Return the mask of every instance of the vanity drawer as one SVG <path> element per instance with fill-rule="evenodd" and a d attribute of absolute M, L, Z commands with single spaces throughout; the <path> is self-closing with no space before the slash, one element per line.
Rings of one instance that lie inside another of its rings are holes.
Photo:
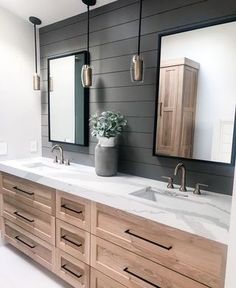
<path fill-rule="evenodd" d="M 92 225 L 91 229 L 93 234 L 116 244 L 139 255 L 151 260 L 164 266 L 187 276 L 210 287 L 218 288 L 223 286 L 225 270 L 227 247 L 219 243 L 166 226 L 134 215 L 99 204 L 93 203 L 92 210 Z"/>
<path fill-rule="evenodd" d="M 34 260 L 48 269 L 52 271 L 54 270 L 55 248 L 51 245 L 42 240 L 26 231 L 8 220 L 4 219 L 4 234 L 5 240 L 30 257 Z"/>
<path fill-rule="evenodd" d="M 7 195 L 14 197 L 18 201 L 20 201 L 30 206 L 52 215 L 55 215 L 55 197 L 56 193 L 55 189 L 50 188 L 24 179 L 7 174 L 3 173 L 2 176 L 2 194 Z"/>
<path fill-rule="evenodd" d="M 16 198 L 5 195 L 3 197 L 3 217 L 7 219 L 21 227 L 27 231 L 44 240 L 54 245 L 55 245 L 55 217 L 52 216 L 39 210 L 26 205 L 19 201 L 18 202 Z"/>
<path fill-rule="evenodd" d="M 56 249 L 56 271 L 57 275 L 74 287 L 77 288 L 89 288 L 90 272 L 90 267 L 86 264 L 66 253 L 57 248 Z"/>
<path fill-rule="evenodd" d="M 90 288 L 124 288 L 126 287 L 119 283 L 107 276 L 95 269 L 91 268 L 91 269 Z"/>
<path fill-rule="evenodd" d="M 83 198 L 66 193 L 59 191 L 57 191 L 56 198 L 56 216 L 60 219 L 73 225 L 83 229 L 87 231 L 90 231 L 90 219 L 91 207 L 91 203 L 90 201 Z"/>
<path fill-rule="evenodd" d="M 56 244 L 58 248 L 78 259 L 88 264 L 89 264 L 90 260 L 90 235 L 89 233 L 63 221 L 57 219 L 56 222 Z"/>
<path fill-rule="evenodd" d="M 96 269 L 117 281 L 130 288 L 151 288 L 155 287 L 160 288 L 204 288 L 209 287 L 202 284 L 169 269 L 152 261 L 148 260 L 114 244 L 92 235 L 91 241 L 92 255 L 91 259 L 92 267 Z"/>

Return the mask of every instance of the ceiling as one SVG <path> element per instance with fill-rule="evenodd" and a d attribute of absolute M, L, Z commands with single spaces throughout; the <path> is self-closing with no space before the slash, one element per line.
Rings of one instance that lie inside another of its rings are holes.
<path fill-rule="evenodd" d="M 76 15 L 82 13 L 86 11 L 86 5 L 80 0 L 0 0 L 0 7 L 4 8 L 23 19 L 26 21 L 28 21 L 29 16 L 36 16 L 42 20 L 42 27 L 59 21 Z M 117 0 L 97 0 L 97 4 L 92 9 L 105 5 L 112 2 Z"/>

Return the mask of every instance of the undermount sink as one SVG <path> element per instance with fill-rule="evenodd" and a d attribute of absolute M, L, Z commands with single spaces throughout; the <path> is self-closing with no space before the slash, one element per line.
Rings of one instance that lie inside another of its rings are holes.
<path fill-rule="evenodd" d="M 177 192 L 164 189 L 150 187 L 146 187 L 146 188 L 132 193 L 129 195 L 131 195 L 148 200 L 150 200 L 154 202 L 158 202 L 160 200 L 160 196 L 175 197 L 181 197 L 186 198 L 189 196 L 186 194 L 181 193 L 183 192 Z"/>
<path fill-rule="evenodd" d="M 29 163 L 22 165 L 26 167 L 26 168 L 39 169 L 45 169 L 43 168 L 52 169 L 57 169 L 59 168 L 49 165 L 48 165 L 42 162 L 36 162 L 32 163 Z"/>

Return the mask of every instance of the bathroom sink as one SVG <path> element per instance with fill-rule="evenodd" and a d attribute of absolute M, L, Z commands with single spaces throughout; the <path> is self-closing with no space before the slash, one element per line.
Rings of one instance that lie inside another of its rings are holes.
<path fill-rule="evenodd" d="M 24 167 L 34 169 L 46 169 L 44 168 L 49 169 L 60 169 L 56 167 L 55 167 L 52 165 L 48 165 L 42 162 L 33 162 L 35 163 L 31 163 L 23 164 Z"/>
<path fill-rule="evenodd" d="M 184 194 L 180 192 L 179 193 L 177 192 L 164 189 L 149 187 L 147 187 L 143 189 L 129 194 L 143 199 L 150 200 L 154 202 L 158 202 L 159 201 L 161 196 L 173 197 L 186 198 L 188 197 L 188 194 Z"/>

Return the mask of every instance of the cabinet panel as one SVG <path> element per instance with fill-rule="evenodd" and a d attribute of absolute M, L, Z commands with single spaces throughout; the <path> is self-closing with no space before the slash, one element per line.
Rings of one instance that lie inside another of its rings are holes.
<path fill-rule="evenodd" d="M 126 286 L 130 288 L 151 288 L 155 287 L 164 288 L 204 288 L 208 287 L 182 275 L 144 258 L 100 238 L 92 235 L 91 242 L 92 252 L 91 256 L 92 267 L 107 275 Z"/>
<path fill-rule="evenodd" d="M 157 124 L 156 143 L 156 153 L 171 156 L 187 158 L 192 158 L 194 138 L 195 120 L 196 109 L 197 87 L 199 64 L 187 58 L 183 58 L 181 59 L 162 61 L 160 69 L 160 83 L 159 87 Z"/>
<path fill-rule="evenodd" d="M 223 287 L 226 262 L 227 247 L 219 243 L 194 235 L 139 217 L 130 214 L 104 205 L 93 203 L 92 208 L 92 234 L 107 240 L 135 253 L 189 277 L 211 287 Z"/>
<path fill-rule="evenodd" d="M 2 191 L 3 195 L 7 195 L 13 197 L 18 201 L 20 201 L 30 206 L 52 215 L 55 215 L 55 204 L 56 190 L 24 179 L 14 176 L 8 174 L 2 173 Z"/>
<path fill-rule="evenodd" d="M 4 222 L 4 234 L 5 240 L 22 252 L 30 257 L 34 260 L 48 269 L 54 271 L 55 248 L 51 245 L 44 241 L 33 235 L 11 222 L 5 219 Z"/>
<path fill-rule="evenodd" d="M 116 281 L 115 281 L 109 277 L 100 272 L 95 269 L 91 268 L 91 273 L 90 288 L 125 288 L 125 286 L 124 286 Z"/>
<path fill-rule="evenodd" d="M 86 263 L 87 264 L 89 264 L 90 260 L 90 234 L 87 232 L 65 222 L 57 219 L 56 222 L 56 244 L 58 248 L 78 259 Z"/>
<path fill-rule="evenodd" d="M 56 271 L 57 275 L 74 287 L 77 288 L 89 288 L 90 274 L 90 270 L 89 266 L 68 254 L 60 250 L 60 249 L 56 248 Z"/>
<path fill-rule="evenodd" d="M 3 195 L 3 217 L 7 219 L 21 227 L 27 231 L 52 244 L 55 245 L 55 218 L 52 216 L 37 209 L 35 209 L 29 206 L 24 204 L 16 199 L 17 198 L 6 196 L 8 195 Z"/>
<path fill-rule="evenodd" d="M 56 202 L 56 216 L 60 219 L 73 225 L 83 229 L 87 231 L 90 231 L 90 221 L 91 205 L 89 200 L 66 193 L 59 191 L 57 191 Z"/>

